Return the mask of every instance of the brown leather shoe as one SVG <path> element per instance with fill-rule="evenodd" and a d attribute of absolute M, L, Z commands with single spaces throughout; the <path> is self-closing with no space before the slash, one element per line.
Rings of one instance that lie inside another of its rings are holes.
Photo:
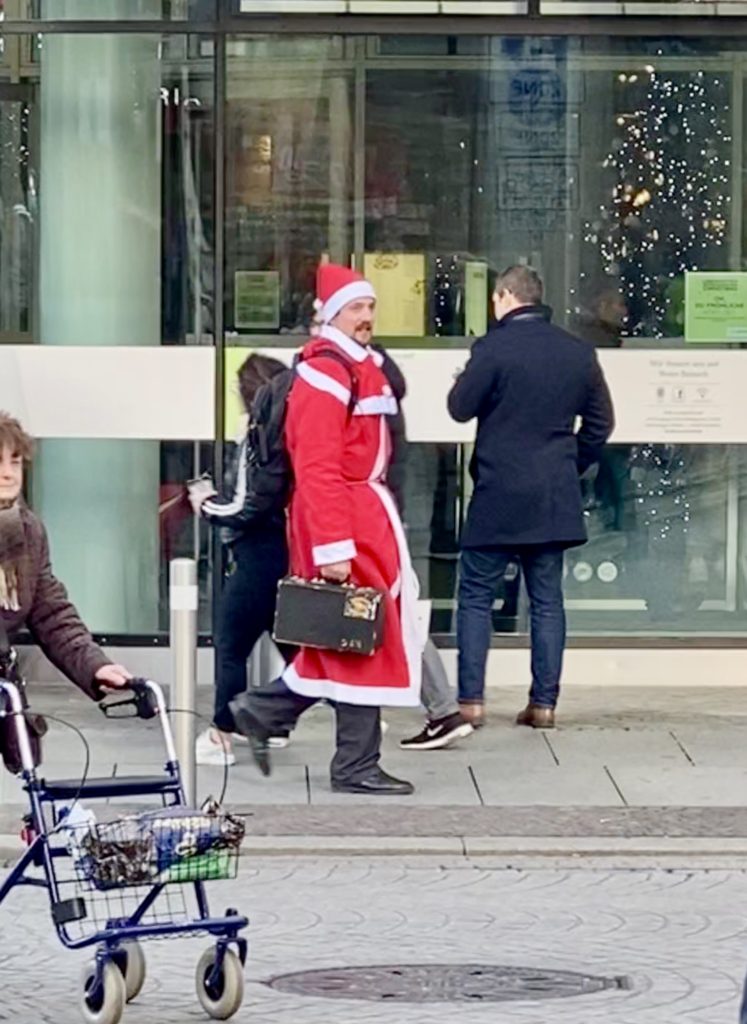
<path fill-rule="evenodd" d="M 516 724 L 537 729 L 551 729 L 555 728 L 555 713 L 554 708 L 529 704 L 517 717 Z"/>
<path fill-rule="evenodd" d="M 472 725 L 473 729 L 478 729 L 484 726 L 485 722 L 485 712 L 484 703 L 480 702 L 471 702 L 461 703 L 460 701 L 459 708 L 460 714 L 465 721 Z"/>

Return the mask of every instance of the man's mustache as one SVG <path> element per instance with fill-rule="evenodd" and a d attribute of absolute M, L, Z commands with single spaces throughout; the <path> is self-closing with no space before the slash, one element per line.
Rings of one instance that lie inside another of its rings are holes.
<path fill-rule="evenodd" d="M 356 326 L 356 331 L 367 330 L 372 331 L 373 327 L 373 323 L 370 321 L 363 321 Z"/>

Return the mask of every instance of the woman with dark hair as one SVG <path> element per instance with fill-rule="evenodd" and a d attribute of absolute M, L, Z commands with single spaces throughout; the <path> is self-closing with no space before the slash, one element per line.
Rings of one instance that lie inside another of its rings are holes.
<path fill-rule="evenodd" d="M 25 504 L 22 498 L 24 464 L 31 461 L 34 443 L 17 420 L 0 411 L 0 632 L 10 640 L 23 626 L 27 629 L 51 662 L 89 697 L 97 701 L 103 699 L 105 689 L 126 687 L 131 677 L 126 668 L 112 663 L 92 638 L 69 599 L 63 585 L 53 574 L 46 531 L 42 523 Z"/>
<path fill-rule="evenodd" d="M 247 662 L 257 642 L 273 625 L 278 581 L 286 574 L 288 562 L 285 515 L 274 507 L 268 511 L 257 504 L 250 483 L 251 459 L 251 434 L 248 429 L 239 443 L 223 496 L 217 495 L 210 483 L 201 481 L 190 488 L 190 498 L 194 511 L 220 530 L 230 554 L 230 566 L 217 615 L 215 632 L 216 674 L 213 725 L 198 737 L 196 747 L 197 764 L 220 765 L 236 763 L 231 743 L 236 735 L 229 703 L 247 688 Z M 278 360 L 258 354 L 251 354 L 238 370 L 238 385 L 243 404 L 248 414 L 258 389 L 287 367 Z M 274 746 L 288 741 L 286 737 L 276 737 Z"/>

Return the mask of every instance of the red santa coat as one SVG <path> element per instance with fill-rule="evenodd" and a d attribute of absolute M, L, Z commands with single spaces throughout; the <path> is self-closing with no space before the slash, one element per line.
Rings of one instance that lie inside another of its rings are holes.
<path fill-rule="evenodd" d="M 386 415 L 396 411 L 396 401 L 381 369 L 381 357 L 328 325 L 319 336 L 306 345 L 288 401 L 285 439 L 293 468 L 294 486 L 289 512 L 290 571 L 307 579 L 317 576 L 322 565 L 351 560 L 353 583 L 386 592 L 383 645 L 371 657 L 303 648 L 284 674 L 286 685 L 301 695 L 360 705 L 416 706 L 420 700 L 422 643 L 417 611 L 417 584 L 399 514 L 385 482 L 390 452 Z M 358 403 L 349 413 L 351 378 L 344 365 L 319 353 L 334 346 L 349 360 L 358 381 Z"/>

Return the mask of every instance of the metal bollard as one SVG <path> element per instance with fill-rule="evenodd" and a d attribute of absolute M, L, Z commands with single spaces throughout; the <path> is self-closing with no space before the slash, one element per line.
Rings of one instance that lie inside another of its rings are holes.
<path fill-rule="evenodd" d="M 170 642 L 172 654 L 172 707 L 176 709 L 172 715 L 172 725 L 186 800 L 193 807 L 196 799 L 195 709 L 196 705 L 197 629 L 198 592 L 196 563 L 193 559 L 181 558 L 170 562 Z"/>

